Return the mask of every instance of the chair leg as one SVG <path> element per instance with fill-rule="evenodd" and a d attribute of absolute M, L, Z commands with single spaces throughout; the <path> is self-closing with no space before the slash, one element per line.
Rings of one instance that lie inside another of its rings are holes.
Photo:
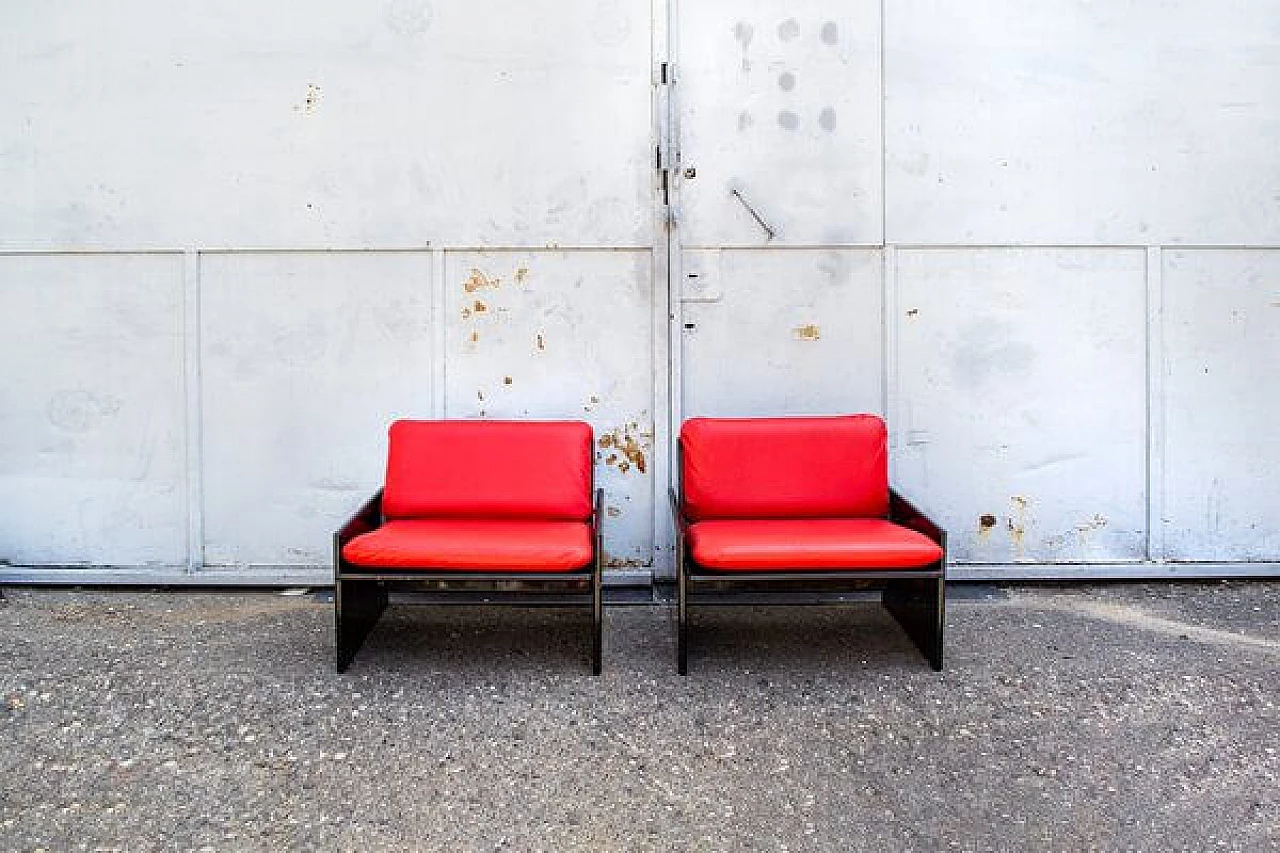
<path fill-rule="evenodd" d="M 882 594 L 882 603 L 929 662 L 935 671 L 942 671 L 943 665 L 945 611 L 945 578 L 889 580 Z"/>
<path fill-rule="evenodd" d="M 592 662 L 592 676 L 599 676 L 602 671 L 602 618 L 603 614 L 602 587 L 602 569 L 600 563 L 599 549 L 597 549 L 597 556 L 593 578 L 593 599 L 592 603 L 593 613 Z"/>
<path fill-rule="evenodd" d="M 678 600 L 678 675 L 687 676 L 688 672 L 688 604 L 687 585 L 683 554 L 683 543 L 678 543 L 677 562 Z"/>
<path fill-rule="evenodd" d="M 388 596 L 386 587 L 381 582 L 337 579 L 335 583 L 336 668 L 338 673 L 345 672 L 387 606 Z"/>

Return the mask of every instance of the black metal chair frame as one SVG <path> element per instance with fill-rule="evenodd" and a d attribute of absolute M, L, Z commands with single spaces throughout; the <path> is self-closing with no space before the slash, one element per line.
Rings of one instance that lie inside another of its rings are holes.
<path fill-rule="evenodd" d="M 697 565 L 687 544 L 688 519 L 685 513 L 682 493 L 669 492 L 676 529 L 676 562 L 678 590 L 678 674 L 688 674 L 688 627 L 690 606 L 694 603 L 725 605 L 829 604 L 847 603 L 839 595 L 864 588 L 867 581 L 884 582 L 881 602 L 937 672 L 943 669 L 946 564 L 946 532 L 895 491 L 891 490 L 888 520 L 921 533 L 940 545 L 944 554 L 938 562 L 920 569 L 859 569 L 756 571 L 718 571 Z"/>
<path fill-rule="evenodd" d="M 594 554 L 590 566 L 573 572 L 507 572 L 448 570 L 430 567 L 398 570 L 367 569 L 350 564 L 342 557 L 342 548 L 355 536 L 374 530 L 385 522 L 382 512 L 382 489 L 334 534 L 336 665 L 338 673 L 345 672 L 390 601 L 391 592 L 417 594 L 415 601 L 437 604 L 540 606 L 587 605 L 592 611 L 592 675 L 600 675 L 602 667 L 602 578 L 603 554 L 601 526 L 603 491 L 593 488 L 594 502 L 590 522 Z"/>

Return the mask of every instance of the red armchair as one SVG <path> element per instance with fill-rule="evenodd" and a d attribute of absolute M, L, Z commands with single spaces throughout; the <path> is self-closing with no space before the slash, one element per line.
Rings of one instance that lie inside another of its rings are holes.
<path fill-rule="evenodd" d="M 592 612 L 592 672 L 601 672 L 601 493 L 593 488 L 593 438 L 590 426 L 581 422 L 399 421 L 391 425 L 385 486 L 334 535 L 336 670 L 344 672 L 387 606 L 391 591 L 427 592 L 443 600 L 521 604 L 571 601 L 589 605 Z"/>
<path fill-rule="evenodd" d="M 671 494 L 677 529 L 678 620 L 678 671 L 687 675 L 689 606 L 697 602 L 757 603 L 781 592 L 792 602 L 797 594 L 821 595 L 860 588 L 866 580 L 883 582 L 882 603 L 937 671 L 942 669 L 946 570 L 945 532 L 888 486 L 886 427 L 874 414 L 833 417 L 726 419 L 693 418 L 684 423 L 680 437 L 680 494 Z"/>

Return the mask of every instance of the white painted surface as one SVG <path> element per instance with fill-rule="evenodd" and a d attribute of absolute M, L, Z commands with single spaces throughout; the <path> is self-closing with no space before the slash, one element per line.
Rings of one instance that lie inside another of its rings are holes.
<path fill-rule="evenodd" d="M 4 318 L 0 342 L 0 561 L 15 564 L 176 564 L 186 561 L 184 407 L 182 360 L 182 259 L 180 255 L 112 255 L 108 256 L 0 256 L 0 317 Z"/>
<path fill-rule="evenodd" d="M 682 169 L 695 168 L 695 178 L 683 180 L 681 195 L 682 241 L 690 247 L 775 245 L 880 244 L 882 225 L 879 47 L 879 3 L 868 0 L 805 0 L 783 4 L 751 0 L 731 3 L 679 2 L 679 52 L 677 67 Z M 735 188 L 777 233 L 770 241 L 739 199 L 731 194 Z"/>
<path fill-rule="evenodd" d="M 203 562 L 209 565 L 311 566 L 330 562 L 335 524 L 356 510 L 381 484 L 385 468 L 386 430 L 395 417 L 431 417 L 431 255 L 422 253 L 293 253 L 285 254 L 212 254 L 201 257 L 201 308 L 204 526 Z"/>
<path fill-rule="evenodd" d="M 396 0 L 177 4 L 164 0 L 74 1 L 56 4 L 6 4 L 0 16 L 0 246 L 101 246 L 228 247 L 492 245 L 649 245 L 651 234 L 650 4 L 644 0 L 559 0 L 554 4 L 475 0 L 465 3 Z"/>
<path fill-rule="evenodd" d="M 684 281 L 683 334 L 684 359 L 683 412 L 685 416 L 765 416 L 778 413 L 813 414 L 880 410 L 881 400 L 882 258 L 877 250 L 778 249 L 727 250 L 686 250 L 683 266 Z"/>
<path fill-rule="evenodd" d="M 449 253 L 446 260 L 445 319 L 447 332 L 446 413 L 450 418 L 571 419 L 588 421 L 594 428 L 597 450 L 596 484 L 606 491 L 605 533 L 608 562 L 616 567 L 650 564 L 653 556 L 654 458 L 653 367 L 651 360 L 653 281 L 649 251 L 543 251 L 525 252 Z"/>
<path fill-rule="evenodd" d="M 1260 389 L 1276 382 L 1274 285 L 1280 216 L 1280 0 L 968 3 L 807 0 L 787 5 L 721 0 L 506 2 L 206 3 L 196 12 L 155 0 L 7 5 L 0 13 L 0 199 L 0 560 L 36 566 L 89 565 L 167 577 L 210 563 L 219 576 L 288 577 L 326 560 L 331 528 L 380 476 L 386 420 L 401 414 L 465 416 L 502 416 L 581 417 L 648 447 L 644 477 L 602 457 L 601 479 L 620 515 L 608 518 L 611 556 L 669 571 L 666 520 L 652 493 L 667 486 L 666 423 L 682 414 L 765 414 L 885 409 L 897 447 L 898 482 L 951 524 L 955 557 L 1039 572 L 1029 561 L 1080 561 L 1104 574 L 1164 570 L 1151 560 L 1277 561 L 1275 407 Z M 506 313 L 462 318 L 471 268 L 511 278 L 523 263 L 529 282 L 490 295 Z M 675 228 L 666 232 L 655 163 L 661 128 L 669 131 Z M 654 88 L 661 62 L 674 61 L 676 86 Z M 530 335 L 546 330 L 546 353 L 529 352 Z M 732 189 L 777 233 L 770 240 Z M 998 526 L 984 539 L 977 519 L 990 512 Z"/>
<path fill-rule="evenodd" d="M 898 360 L 895 471 L 899 486 L 948 527 L 950 554 L 958 561 L 1001 563 L 1141 560 L 1145 557 L 1145 253 L 1140 250 L 1040 250 L 901 250 L 897 252 Z"/>
<path fill-rule="evenodd" d="M 1280 11 L 1280 0 L 1121 0 L 1117 2 L 993 0 L 904 0 L 885 4 L 887 240 L 899 243 L 1033 244 L 1215 244 L 1276 245 L 1280 237 Z"/>
<path fill-rule="evenodd" d="M 1163 278 L 1167 350 L 1165 388 L 1167 467 L 1165 537 L 1171 560 L 1263 561 L 1280 554 L 1280 402 L 1275 391 L 1280 387 L 1280 250 L 1260 251 L 1211 250 L 1197 251 L 1180 250 L 1165 252 Z"/>

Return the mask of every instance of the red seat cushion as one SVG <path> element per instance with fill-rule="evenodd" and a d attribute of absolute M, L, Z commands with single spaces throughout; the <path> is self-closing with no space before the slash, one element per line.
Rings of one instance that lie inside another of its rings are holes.
<path fill-rule="evenodd" d="M 692 418 L 681 429 L 682 486 L 687 512 L 691 519 L 885 517 L 888 507 L 886 429 L 883 421 L 873 414 L 853 416 L 732 419 Z"/>
<path fill-rule="evenodd" d="M 587 520 L 593 510 L 591 497 L 593 441 L 591 426 L 580 422 L 437 421 L 400 420 L 390 427 L 387 474 L 383 502 L 383 515 L 389 519 L 424 518 L 478 518 Z"/>
<path fill-rule="evenodd" d="M 355 537 L 343 549 L 343 556 L 349 562 L 362 568 L 556 572 L 580 569 L 590 564 L 593 558 L 591 527 L 585 523 L 572 521 L 488 520 L 464 519 L 393 520 L 371 532 Z"/>
<path fill-rule="evenodd" d="M 724 571 L 864 569 L 888 568 L 905 569 L 925 567 L 937 562 L 944 555 L 941 547 L 920 533 L 881 519 L 853 518 L 827 518 L 823 519 L 770 519 L 701 521 L 690 526 L 688 535 L 693 558 L 703 567 Z"/>

